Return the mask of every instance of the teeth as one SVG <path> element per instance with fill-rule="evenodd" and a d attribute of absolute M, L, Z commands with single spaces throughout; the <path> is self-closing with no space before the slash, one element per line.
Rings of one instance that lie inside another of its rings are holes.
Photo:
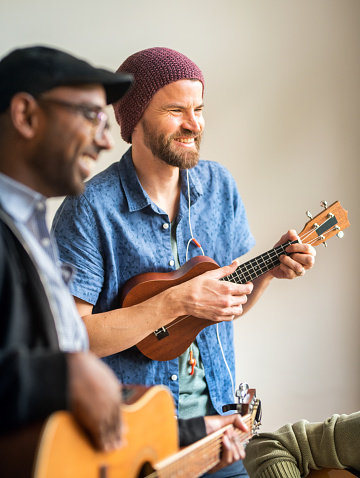
<path fill-rule="evenodd" d="M 192 143 L 194 142 L 194 138 L 179 138 L 176 140 L 182 143 Z"/>
<path fill-rule="evenodd" d="M 91 171 L 93 168 L 95 164 L 95 163 L 94 159 L 87 155 L 82 155 L 80 158 L 80 162 L 84 163 L 85 166 Z"/>

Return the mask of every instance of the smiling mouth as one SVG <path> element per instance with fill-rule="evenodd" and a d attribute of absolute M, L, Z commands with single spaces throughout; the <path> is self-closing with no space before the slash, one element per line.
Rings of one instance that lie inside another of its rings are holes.
<path fill-rule="evenodd" d="M 176 138 L 175 141 L 182 143 L 190 144 L 194 143 L 194 137 L 190 137 L 192 138 Z"/>
<path fill-rule="evenodd" d="M 86 154 L 82 154 L 79 159 L 79 163 L 82 168 L 83 169 L 87 170 L 88 174 L 89 175 L 92 171 L 94 167 L 95 163 L 95 159 L 92 157 Z"/>

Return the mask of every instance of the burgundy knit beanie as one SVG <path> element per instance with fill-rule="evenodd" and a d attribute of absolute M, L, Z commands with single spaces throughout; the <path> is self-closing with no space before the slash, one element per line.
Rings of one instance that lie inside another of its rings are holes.
<path fill-rule="evenodd" d="M 131 73 L 134 77 L 134 83 L 129 92 L 120 100 L 113 105 L 117 122 L 119 123 L 121 130 L 121 136 L 126 142 L 131 143 L 131 136 L 135 127 L 153 96 L 157 91 L 166 85 L 173 82 L 184 79 L 195 79 L 202 82 L 204 92 L 204 79 L 201 70 L 188 58 L 184 55 L 169 48 L 156 47 L 137 52 L 126 59 L 116 72 L 122 72 Z"/>

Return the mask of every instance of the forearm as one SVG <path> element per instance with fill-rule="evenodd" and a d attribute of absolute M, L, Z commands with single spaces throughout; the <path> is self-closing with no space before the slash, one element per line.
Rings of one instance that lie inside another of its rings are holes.
<path fill-rule="evenodd" d="M 170 323 L 178 317 L 185 316 L 191 316 L 209 320 L 209 324 L 225 320 L 232 320 L 233 316 L 241 313 L 242 309 L 240 304 L 246 301 L 246 296 L 251 290 L 249 285 L 237 285 L 217 280 L 235 270 L 235 264 L 211 271 L 171 287 L 136 305 L 97 314 L 92 314 L 93 305 L 75 298 L 79 313 L 83 318 L 88 330 L 91 350 L 97 355 L 101 357 L 117 353 L 133 346 L 157 329 Z M 241 293 L 234 293 L 237 288 L 241 288 Z M 150 295 L 149 291 L 145 292 Z"/>
<path fill-rule="evenodd" d="M 360 442 L 360 411 L 351 415 L 335 415 L 322 423 L 312 423 L 302 420 L 292 425 L 286 425 L 274 433 L 262 433 L 251 440 L 246 450 L 245 466 L 251 478 L 275 478 L 289 476 L 295 477 L 306 476 L 311 469 L 328 468 L 349 468 L 360 469 L 360 456 L 356 444 Z"/>
<path fill-rule="evenodd" d="M 89 337 L 90 349 L 99 357 L 103 357 L 117 353 L 127 349 L 135 345 L 150 334 L 159 328 L 169 323 L 177 317 L 183 314 L 182 308 L 176 309 L 173 291 L 167 290 L 139 304 L 106 312 L 94 314 L 88 313 L 93 307 L 89 304 L 83 308 L 78 298 L 76 301 L 78 309 L 86 325 Z M 87 313 L 83 313 L 86 309 Z"/>

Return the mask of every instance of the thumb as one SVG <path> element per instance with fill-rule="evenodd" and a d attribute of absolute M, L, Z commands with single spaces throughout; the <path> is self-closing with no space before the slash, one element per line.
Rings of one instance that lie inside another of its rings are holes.
<path fill-rule="evenodd" d="M 215 279 L 220 279 L 227 276 L 231 274 L 235 271 L 238 266 L 238 263 L 236 259 L 229 265 L 225 266 L 224 266 L 214 270 L 206 273 L 210 278 Z"/>

